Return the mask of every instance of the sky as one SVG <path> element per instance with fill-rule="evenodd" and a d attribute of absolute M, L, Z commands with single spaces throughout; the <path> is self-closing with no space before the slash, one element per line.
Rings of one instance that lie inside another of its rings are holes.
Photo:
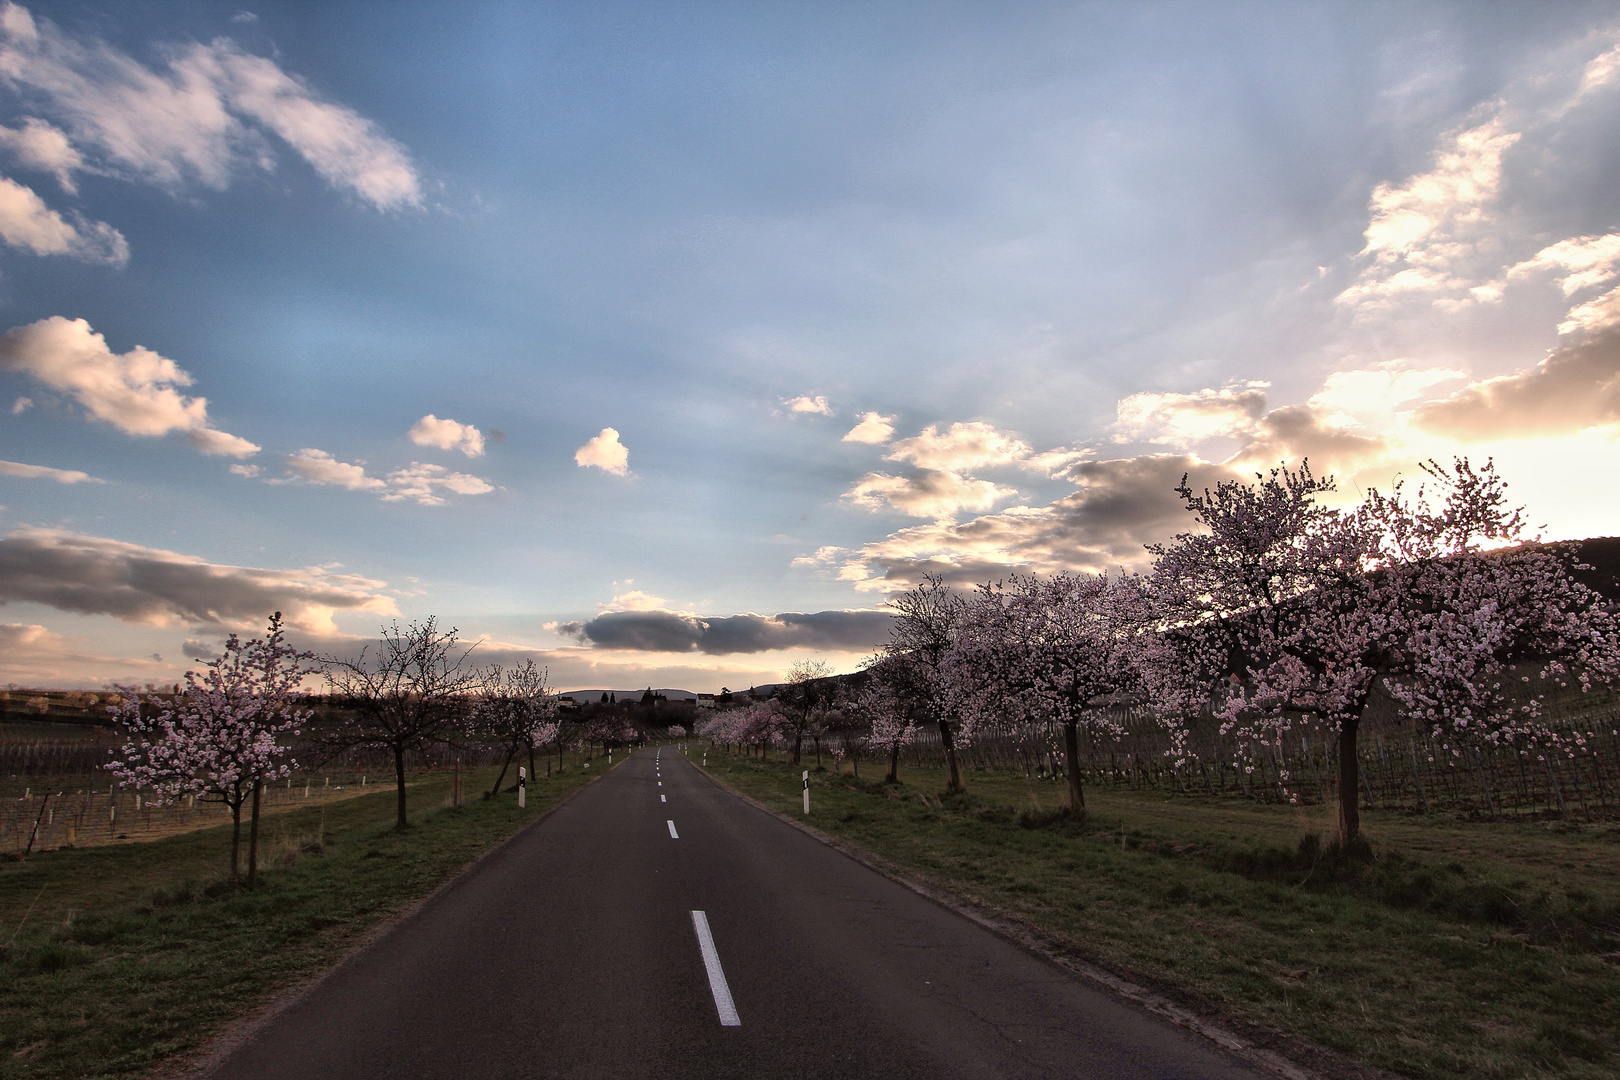
<path fill-rule="evenodd" d="M 1530 3 L 334 3 L 4 3 L 0 8 L 0 682 L 40 688 L 172 681 L 282 610 L 299 646 L 350 655 L 390 622 L 438 618 L 489 664 L 536 659 L 558 687 L 721 689 L 773 682 L 800 658 L 851 671 L 887 636 L 886 600 L 933 572 L 966 586 L 1012 574 L 1147 568 L 1145 546 L 1189 527 L 1176 493 L 1306 459 L 1350 500 L 1458 455 L 1493 460 L 1546 539 L 1620 535 L 1620 182 L 1620 3 Z"/>

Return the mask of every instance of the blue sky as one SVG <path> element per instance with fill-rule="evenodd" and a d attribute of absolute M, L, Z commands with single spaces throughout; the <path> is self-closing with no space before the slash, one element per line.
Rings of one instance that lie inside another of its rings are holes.
<path fill-rule="evenodd" d="M 1353 492 L 1411 475 L 1424 456 L 1493 456 L 1549 537 L 1620 533 L 1617 512 L 1592 490 L 1614 472 L 1620 404 L 1620 4 L 260 4 L 34 4 L 0 12 L 0 683 L 49 686 L 168 680 L 280 606 L 312 648 L 351 649 L 385 619 L 439 615 L 495 659 L 537 656 L 561 686 L 735 686 L 775 680 L 795 658 L 853 667 L 883 633 L 875 608 L 928 570 L 968 583 L 1006 574 L 1142 564 L 1141 547 L 1183 526 L 1172 489 L 1184 471 L 1206 483 L 1305 456 Z"/>

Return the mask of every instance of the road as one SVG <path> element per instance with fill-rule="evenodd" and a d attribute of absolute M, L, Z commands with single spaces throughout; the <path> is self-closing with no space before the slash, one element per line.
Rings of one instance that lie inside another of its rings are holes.
<path fill-rule="evenodd" d="M 501 1080 L 521 1078 L 927 1078 L 1255 1078 L 1259 1075 L 1202 1040 L 1097 990 L 734 797 L 669 747 L 640 751 L 501 849 L 270 1022 L 208 1075 L 224 1080 Z"/>

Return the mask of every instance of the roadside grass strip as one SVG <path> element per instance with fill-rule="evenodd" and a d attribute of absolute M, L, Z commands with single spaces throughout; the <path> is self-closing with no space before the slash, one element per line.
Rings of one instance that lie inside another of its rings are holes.
<path fill-rule="evenodd" d="M 728 986 L 705 912 L 694 909 L 691 914 L 713 997 L 721 1025 L 725 1027 L 737 1027 L 742 1025 Z"/>
<path fill-rule="evenodd" d="M 578 769 L 528 786 L 528 807 L 520 811 L 512 794 L 449 809 L 450 775 L 436 773 L 418 777 L 409 784 L 412 829 L 395 832 L 396 795 L 391 785 L 355 799 L 278 814 L 261 826 L 261 882 L 251 890 L 228 882 L 229 826 L 190 832 L 146 843 L 51 851 L 0 867 L 0 1080 L 131 1077 L 192 1054 L 228 1023 L 332 965 L 366 934 L 446 881 L 473 860 L 601 773 Z M 467 791 L 493 782 L 495 770 L 462 773 Z"/>
<path fill-rule="evenodd" d="M 1061 951 L 1153 989 L 1219 1023 L 1331 1076 L 1339 1072 L 1332 1057 L 1313 1058 L 1311 1047 L 1416 1078 L 1604 1078 L 1620 1075 L 1620 826 L 1461 821 L 1457 817 L 1363 810 L 1371 851 L 1344 857 L 1330 845 L 1334 809 L 1124 790 L 1087 790 L 1089 814 L 1064 811 L 1061 786 L 1011 773 L 969 772 L 966 795 L 945 795 L 942 770 L 904 769 L 900 786 L 823 770 L 810 773 L 816 796 L 808 820 L 801 812 L 801 767 L 712 750 L 707 771 L 773 809 L 862 848 L 934 885 L 1032 926 Z"/>

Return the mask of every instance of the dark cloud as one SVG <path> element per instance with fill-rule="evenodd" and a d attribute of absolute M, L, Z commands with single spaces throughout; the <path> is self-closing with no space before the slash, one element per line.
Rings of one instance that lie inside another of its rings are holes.
<path fill-rule="evenodd" d="M 701 617 L 660 610 L 608 612 L 585 622 L 563 623 L 558 630 L 598 649 L 663 652 L 700 652 L 713 655 L 762 652 L 771 650 L 802 649 L 856 652 L 869 650 L 888 638 L 891 617 L 887 612 L 874 610 L 840 610 L 809 613 L 784 613 L 772 616 L 749 614 L 719 617 Z"/>
<path fill-rule="evenodd" d="M 904 529 L 856 551 L 839 573 L 864 588 L 895 592 L 915 585 L 924 574 L 938 574 L 954 584 L 970 585 L 1005 578 L 1009 572 L 1053 573 L 1062 570 L 1097 572 L 1124 565 L 1141 567 L 1147 560 L 1143 545 L 1188 530 L 1193 524 L 1175 490 L 1185 474 L 1198 489 L 1241 476 L 1228 466 L 1207 462 L 1191 454 L 1159 454 L 1078 464 L 1071 472 L 1080 482 L 1080 490 L 1043 508 L 1018 507 L 959 523 L 941 522 Z"/>
<path fill-rule="evenodd" d="M 1420 407 L 1412 414 L 1416 427 L 1466 443 L 1498 438 L 1562 435 L 1620 418 L 1620 329 L 1613 329 L 1579 344 L 1558 348 L 1532 369 L 1470 385 L 1446 399 Z"/>
<path fill-rule="evenodd" d="M 281 610 L 291 626 L 318 632 L 335 633 L 331 615 L 338 610 L 368 610 L 382 615 L 394 612 L 393 602 L 379 592 L 384 583 L 319 568 L 273 570 L 214 564 L 192 557 L 114 540 L 49 529 L 18 529 L 0 539 L 0 602 L 37 602 L 68 612 L 110 615 L 124 622 L 156 626 L 189 625 L 260 630 L 271 612 Z"/>
<path fill-rule="evenodd" d="M 1291 405 L 1272 410 L 1257 422 L 1241 450 L 1228 460 L 1226 464 L 1259 469 L 1270 469 L 1285 461 L 1292 463 L 1308 458 L 1316 475 L 1353 471 L 1362 465 L 1382 458 L 1388 454 L 1388 443 L 1381 437 L 1361 435 L 1330 424 L 1319 410 L 1309 405 Z"/>

